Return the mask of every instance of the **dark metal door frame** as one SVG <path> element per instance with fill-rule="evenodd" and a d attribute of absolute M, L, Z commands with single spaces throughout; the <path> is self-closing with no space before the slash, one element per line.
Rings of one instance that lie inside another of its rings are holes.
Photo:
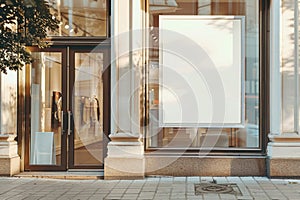
<path fill-rule="evenodd" d="M 26 69 L 25 78 L 25 133 L 25 155 L 24 166 L 25 170 L 40 171 L 62 171 L 67 169 L 67 133 L 66 126 L 63 126 L 61 132 L 61 156 L 60 165 L 30 165 L 30 152 L 31 130 L 31 73 L 31 66 L 26 65 Z M 52 48 L 40 49 L 36 47 L 30 47 L 30 52 L 58 52 L 62 53 L 62 72 L 61 76 L 62 88 L 61 87 L 62 93 L 62 101 L 63 99 L 62 107 L 62 111 L 65 113 L 67 109 L 66 100 L 66 93 L 67 87 L 66 89 L 67 73 L 67 48 L 58 48 L 54 47 Z"/>
<path fill-rule="evenodd" d="M 61 161 L 60 165 L 30 165 L 29 159 L 30 161 L 31 121 L 31 95 L 30 97 L 31 89 L 31 66 L 26 66 L 25 81 L 25 100 L 24 113 L 25 119 L 17 125 L 24 127 L 25 133 L 25 150 L 24 169 L 27 171 L 64 171 L 68 169 L 101 169 L 105 166 L 74 166 L 74 136 L 72 133 L 68 138 L 68 131 L 74 130 L 74 123 L 71 123 L 71 127 L 66 126 L 68 121 L 68 117 L 67 114 L 72 105 L 70 98 L 72 95 L 72 89 L 75 79 L 75 63 L 74 56 L 75 52 L 89 52 L 94 51 L 103 53 L 104 70 L 102 76 L 104 86 L 103 84 L 103 157 L 106 157 L 107 152 L 106 148 L 108 141 L 108 136 L 110 133 L 110 114 L 111 110 L 110 106 L 111 98 L 110 89 L 111 85 L 110 80 L 111 73 L 110 66 L 110 45 L 104 45 L 100 46 L 74 46 L 70 47 L 66 46 L 54 46 L 49 48 L 41 49 L 34 47 L 28 48 L 33 52 L 62 52 L 62 86 L 63 112 L 64 113 L 63 120 L 64 121 L 61 136 Z M 21 101 L 18 105 L 23 105 Z"/>
<path fill-rule="evenodd" d="M 75 82 L 75 53 L 87 53 L 92 52 L 99 53 L 103 53 L 103 72 L 102 76 L 103 82 L 103 142 L 102 140 L 103 148 L 103 159 L 107 155 L 106 148 L 108 141 L 107 139 L 110 132 L 110 53 L 109 48 L 98 46 L 92 46 L 90 47 L 71 47 L 69 52 L 70 58 L 69 87 L 69 99 L 73 94 L 73 90 Z M 69 143 L 68 148 L 69 146 L 69 152 L 68 167 L 71 169 L 103 169 L 105 165 L 81 165 L 79 166 L 74 164 L 74 132 L 75 134 L 74 127 L 73 117 L 71 121 L 70 133 L 68 141 Z M 70 98 L 69 103 L 69 111 L 71 110 L 74 103 Z"/>

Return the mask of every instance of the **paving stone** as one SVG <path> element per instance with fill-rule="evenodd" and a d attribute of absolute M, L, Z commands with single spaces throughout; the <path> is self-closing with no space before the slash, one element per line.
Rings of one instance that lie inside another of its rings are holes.
<path fill-rule="evenodd" d="M 138 194 L 140 191 L 140 189 L 134 189 L 130 188 L 126 190 L 125 194 Z"/>
<path fill-rule="evenodd" d="M 140 196 L 136 199 L 149 200 L 151 200 L 155 197 L 151 196 Z"/>
<path fill-rule="evenodd" d="M 217 194 L 203 194 L 203 198 L 206 200 L 207 199 L 213 199 L 217 200 L 220 199 L 219 195 Z"/>
<path fill-rule="evenodd" d="M 213 177 L 214 182 L 218 183 L 216 184 L 229 183 L 227 179 L 224 177 Z"/>
<path fill-rule="evenodd" d="M 238 196 L 237 199 L 240 200 L 252 200 L 255 199 L 251 196 Z"/>
<path fill-rule="evenodd" d="M 155 192 L 157 189 L 157 187 L 145 187 L 145 185 L 142 189 L 142 192 Z"/>
<path fill-rule="evenodd" d="M 174 177 L 174 182 L 185 182 L 186 181 L 186 177 Z"/>
<path fill-rule="evenodd" d="M 109 198 L 110 199 L 114 198 L 117 199 L 122 197 L 124 195 L 120 194 L 110 194 L 108 195 L 104 198 Z"/>
<path fill-rule="evenodd" d="M 114 194 L 121 194 L 125 193 L 126 189 L 118 188 L 116 188 L 110 191 L 112 192 L 109 193 Z"/>
<path fill-rule="evenodd" d="M 221 194 L 219 195 L 221 199 L 236 199 L 236 196 L 231 194 Z"/>
<path fill-rule="evenodd" d="M 87 199 L 91 200 L 110 199 L 157 199 L 161 200 L 170 199 L 236 199 L 242 200 L 259 199 L 268 199 L 272 200 L 279 199 L 300 199 L 300 181 L 291 179 L 269 179 L 265 177 L 174 177 L 153 177 L 142 180 L 118 181 L 96 180 L 91 181 L 61 180 L 21 178 L 5 177 L 0 177 L 0 200 L 7 200 L 9 199 L 14 200 L 25 199 L 32 200 L 36 199 L 43 200 L 82 200 Z M 202 182 L 210 182 L 214 180 L 218 183 L 236 183 L 241 191 L 243 196 L 237 196 L 225 194 L 213 194 L 195 195 L 194 184 Z"/>
<path fill-rule="evenodd" d="M 187 181 L 189 182 L 196 183 L 200 183 L 200 177 L 198 176 L 195 176 L 191 177 L 187 177 Z"/>
<path fill-rule="evenodd" d="M 154 196 L 155 194 L 155 192 L 141 192 L 139 196 Z"/>
<path fill-rule="evenodd" d="M 138 194 L 131 194 L 129 195 L 125 195 L 121 198 L 124 199 L 137 199 L 138 198 Z"/>
<path fill-rule="evenodd" d="M 200 177 L 201 182 L 213 182 L 213 180 L 214 182 L 213 177 Z"/>
<path fill-rule="evenodd" d="M 199 196 L 195 197 L 187 197 L 187 200 L 203 200 L 203 197 L 197 197 Z"/>
<path fill-rule="evenodd" d="M 160 181 L 163 182 L 173 182 L 173 178 L 171 177 L 162 177 Z"/>

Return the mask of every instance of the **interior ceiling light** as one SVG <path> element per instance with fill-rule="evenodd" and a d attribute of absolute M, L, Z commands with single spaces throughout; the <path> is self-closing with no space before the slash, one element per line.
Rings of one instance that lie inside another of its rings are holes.
<path fill-rule="evenodd" d="M 177 10 L 178 6 L 176 0 L 149 0 L 150 12 L 151 13 L 155 14 L 162 13 L 166 13 L 175 12 Z"/>

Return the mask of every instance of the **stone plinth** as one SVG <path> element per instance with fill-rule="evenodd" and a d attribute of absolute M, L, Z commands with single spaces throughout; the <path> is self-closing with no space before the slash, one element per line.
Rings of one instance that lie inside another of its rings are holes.
<path fill-rule="evenodd" d="M 294 132 L 290 134 L 274 135 L 269 135 L 269 139 L 272 141 L 268 143 L 268 157 L 267 162 L 268 168 L 268 177 L 300 177 L 300 171 L 299 167 L 300 163 L 300 136 Z"/>
<path fill-rule="evenodd" d="M 18 142 L 14 141 L 15 135 L 11 135 L 7 134 L 3 135 L 4 134 L 0 134 L 0 164 L 1 162 L 0 169 L 0 175 L 11 176 L 20 172 L 20 158 L 17 153 L 17 143 Z"/>
<path fill-rule="evenodd" d="M 144 178 L 145 172 L 144 148 L 143 144 L 140 140 L 140 135 L 133 135 L 129 133 L 119 133 L 114 135 L 110 136 L 111 140 L 107 146 L 108 150 L 107 157 L 105 158 L 104 173 L 104 178 L 109 180 L 110 179 L 140 179 Z"/>
<path fill-rule="evenodd" d="M 266 161 L 264 157 L 250 157 L 222 156 L 218 157 L 212 156 L 203 157 L 193 156 L 180 156 L 176 157 L 164 156 L 146 156 L 146 175 L 149 176 L 155 175 L 170 176 L 265 176 L 266 169 L 265 166 Z"/>

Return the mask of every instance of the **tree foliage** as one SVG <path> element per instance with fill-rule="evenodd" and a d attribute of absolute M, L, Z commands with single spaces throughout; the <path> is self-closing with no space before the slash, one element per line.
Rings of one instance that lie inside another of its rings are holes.
<path fill-rule="evenodd" d="M 45 0 L 0 0 L 0 71 L 7 74 L 7 70 L 16 70 L 21 69 L 24 65 L 32 62 L 33 60 L 30 53 L 26 48 L 26 46 L 31 46 L 36 45 L 41 48 L 46 47 L 49 45 L 45 40 L 47 34 L 47 30 L 52 31 L 58 28 L 58 21 L 50 14 L 49 5 Z"/>

